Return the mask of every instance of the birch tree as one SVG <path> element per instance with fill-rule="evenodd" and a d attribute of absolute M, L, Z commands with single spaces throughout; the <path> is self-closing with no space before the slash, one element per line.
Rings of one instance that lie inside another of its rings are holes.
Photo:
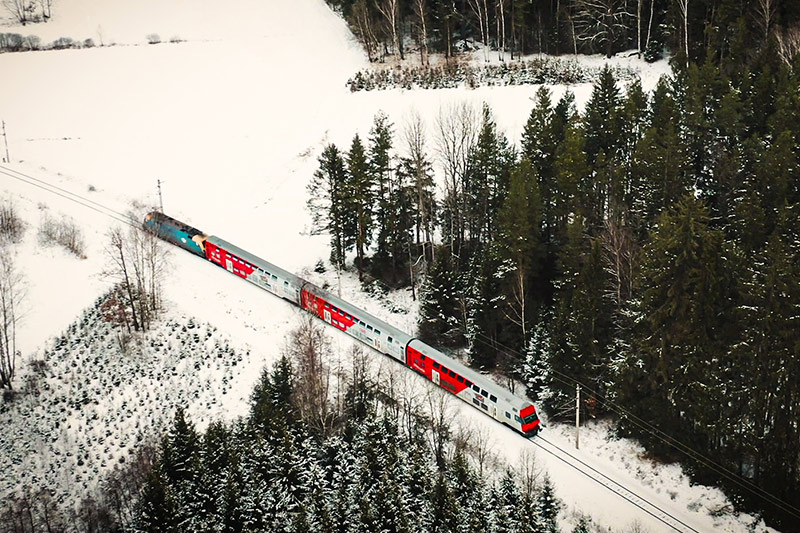
<path fill-rule="evenodd" d="M 689 61 L 688 29 L 689 5 L 690 0 L 676 0 L 679 10 L 683 20 L 683 48 L 686 55 L 686 63 L 688 67 Z"/>
<path fill-rule="evenodd" d="M 427 0 L 413 0 L 412 7 L 414 13 L 417 19 L 418 35 L 420 50 L 420 57 L 422 66 L 429 67 L 428 32 L 427 26 L 428 8 Z"/>
<path fill-rule="evenodd" d="M 400 60 L 404 59 L 403 53 L 398 33 L 399 17 L 399 0 L 382 0 L 375 5 L 390 27 L 394 53 L 400 55 Z"/>
<path fill-rule="evenodd" d="M 16 268 L 13 260 L 13 256 L 8 253 L 1 253 L 0 258 L 0 388 L 12 389 L 16 368 L 16 361 L 18 354 L 16 343 L 16 327 L 21 317 L 21 306 L 25 297 L 25 285 L 23 276 Z"/>
<path fill-rule="evenodd" d="M 449 242 L 452 252 L 457 256 L 465 237 L 465 208 L 466 198 L 464 185 L 469 176 L 472 152 L 478 137 L 480 126 L 477 110 L 466 102 L 440 107 L 436 122 L 436 150 L 445 175 L 444 226 L 445 240 Z"/>

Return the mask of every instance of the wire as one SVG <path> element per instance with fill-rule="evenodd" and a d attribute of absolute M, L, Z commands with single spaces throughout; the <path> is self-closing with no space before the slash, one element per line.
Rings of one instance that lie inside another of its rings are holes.
<path fill-rule="evenodd" d="M 128 215 L 119 212 L 107 206 L 89 199 L 57 186 L 16 170 L 0 165 L 0 174 L 2 174 L 30 185 L 41 189 L 109 217 L 117 221 L 131 226 L 140 229 L 140 224 L 134 223 Z"/>
<path fill-rule="evenodd" d="M 568 385 L 579 384 L 585 390 L 597 397 L 614 412 L 623 417 L 627 418 L 638 427 L 668 445 L 690 457 L 737 485 L 787 513 L 800 519 L 800 510 L 748 480 L 740 476 L 666 433 L 622 407 L 577 379 L 550 368 L 556 380 Z M 131 220 L 129 216 L 92 200 L 22 172 L 0 165 L 0 173 L 69 200 L 134 228 L 141 229 L 140 225 Z M 473 337 L 479 342 L 493 349 L 502 348 L 501 352 L 517 362 L 523 362 L 525 355 L 479 332 Z M 373 280 L 390 290 L 397 290 L 377 278 Z M 457 326 L 464 334 L 463 327 Z M 485 337 L 488 341 L 480 338 Z"/>
<path fill-rule="evenodd" d="M 647 500 L 640 495 L 617 482 L 560 447 L 545 439 L 540 436 L 536 436 L 528 441 L 600 485 L 615 493 L 633 505 L 676 531 L 682 531 L 675 524 L 671 523 L 662 516 L 659 516 L 621 491 L 625 492 L 661 513 L 665 516 L 683 526 L 694 533 L 700 533 L 699 531 L 672 515 L 668 512 Z M 597 474 L 612 484 L 622 489 L 618 491 L 608 484 L 595 477 L 586 471 L 568 461 L 542 445 L 538 441 L 544 442 Z"/>
<path fill-rule="evenodd" d="M 800 511 L 794 506 L 712 460 L 700 452 L 681 442 L 619 405 L 577 379 L 551 368 L 554 378 L 564 384 L 570 386 L 578 384 L 586 391 L 596 396 L 613 411 L 619 415 L 630 419 L 632 423 L 654 437 L 680 452 L 697 461 L 735 484 L 740 488 L 746 490 L 787 513 L 800 519 Z M 504 353 L 518 362 L 522 362 L 524 356 L 519 352 L 491 339 L 487 341 L 477 338 L 485 335 L 478 333 L 475 338 L 484 345 L 496 349 L 499 345 Z"/>
<path fill-rule="evenodd" d="M 800 519 L 800 509 L 734 472 L 654 426 L 577 379 L 551 368 L 550 371 L 555 379 L 566 385 L 571 386 L 578 384 L 586 391 L 592 394 L 619 416 L 625 418 L 644 431 L 674 449 L 695 460 L 734 484 L 741 489 L 747 491 L 779 509 Z M 479 332 L 472 338 L 486 346 L 499 351 L 516 362 L 523 362 L 525 356 L 518 351 L 503 344 Z M 377 282 L 390 290 L 394 290 L 380 280 L 376 278 Z M 465 334 L 465 329 L 456 323 L 456 328 Z"/>

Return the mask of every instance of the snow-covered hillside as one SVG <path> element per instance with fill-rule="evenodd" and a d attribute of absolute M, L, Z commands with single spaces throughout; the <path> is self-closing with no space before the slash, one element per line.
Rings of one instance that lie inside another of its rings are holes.
<path fill-rule="evenodd" d="M 317 156 L 328 141 L 346 147 L 356 132 L 366 137 L 376 112 L 383 109 L 399 129 L 412 109 L 431 120 L 442 105 L 461 101 L 490 104 L 500 128 L 517 143 L 537 87 L 526 86 L 428 91 L 349 92 L 345 83 L 354 72 L 368 67 L 366 57 L 342 21 L 321 0 L 137 1 L 61 0 L 53 5 L 53 19 L 45 24 L 0 29 L 39 35 L 44 42 L 65 36 L 107 45 L 95 48 L 0 55 L 0 119 L 5 120 L 11 168 L 24 174 L 0 173 L 0 198 L 12 198 L 29 226 L 25 239 L 14 251 L 28 282 L 27 313 L 17 335 L 25 362 L 43 358 L 49 349 L 53 395 L 42 395 L 42 406 L 21 402 L 4 415 L 9 424 L 60 423 L 42 432 L 77 443 L 91 422 L 91 410 L 71 410 L 60 419 L 44 415 L 48 402 L 74 401 L 73 394 L 83 394 L 81 381 L 90 382 L 89 399 L 102 394 L 110 439 L 117 443 L 132 424 L 153 425 L 170 415 L 180 396 L 158 392 L 182 385 L 193 417 L 231 417 L 241 412 L 262 365 L 277 358 L 285 334 L 295 325 L 297 309 L 186 253 L 174 250 L 166 293 L 170 309 L 163 329 L 191 320 L 247 360 L 235 369 L 215 362 L 194 381 L 176 377 L 155 352 L 148 352 L 148 371 L 166 373 L 166 380 L 100 387 L 103 373 L 110 384 L 125 376 L 126 364 L 87 365 L 71 381 L 57 372 L 71 356 L 82 363 L 80 351 L 54 350 L 54 342 L 108 287 L 103 277 L 105 234 L 113 222 L 104 215 L 16 178 L 31 176 L 124 213 L 133 204 L 157 206 L 157 180 L 161 180 L 165 212 L 295 272 L 307 272 L 328 253 L 326 237 L 309 235 L 309 217 L 305 210 L 306 185 L 317 166 Z M 699 531 L 746 531 L 754 519 L 728 513 L 719 491 L 692 486 L 674 468 L 651 465 L 631 443 L 607 440 L 604 425 L 584 435 L 581 457 Z M 541 452 L 536 459 L 547 470 L 566 506 L 565 525 L 583 512 L 603 526 L 621 530 L 637 522 L 650 531 L 669 531 L 663 523 Z M 57 248 L 41 248 L 35 235 L 39 217 L 44 212 L 72 217 L 82 227 L 86 241 L 86 259 L 78 259 Z M 454 407 L 465 426 L 490 430 L 497 454 L 512 466 L 532 444 L 465 405 Z M 342 296 L 410 331 L 417 316 L 406 294 L 396 296 L 408 313 L 392 313 L 384 304 L 358 293 L 358 284 L 350 277 L 343 284 Z M 28 465 L 44 465 L 48 446 L 26 448 L 4 441 L 2 453 L 17 465 L 1 493 L 29 480 Z M 59 477 L 54 483 L 92 485 L 91 471 L 112 465 L 113 452 L 88 452 L 93 467 Z M 666 64 L 646 65 L 631 58 L 614 59 L 640 70 L 645 89 L 651 90 Z M 143 395 L 159 399 L 157 408 L 136 410 L 137 422 L 120 422 Z M 587 85 L 552 88 L 555 99 L 569 88 L 582 106 L 592 89 Z M 547 437 L 569 447 L 568 430 L 552 426 Z M 335 345 L 343 352 L 352 341 L 332 333 Z M 147 45 L 147 35 L 156 33 L 167 43 Z M 583 58 L 594 64 L 606 60 Z"/>

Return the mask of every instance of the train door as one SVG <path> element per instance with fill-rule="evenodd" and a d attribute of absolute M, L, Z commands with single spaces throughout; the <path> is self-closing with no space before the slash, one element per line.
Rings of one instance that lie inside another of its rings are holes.
<path fill-rule="evenodd" d="M 229 272 L 233 272 L 233 267 L 232 262 L 230 258 L 226 258 L 225 263 L 226 261 L 226 268 Z"/>
<path fill-rule="evenodd" d="M 376 349 L 381 350 L 381 342 L 379 338 L 376 338 L 374 342 L 375 346 Z"/>
<path fill-rule="evenodd" d="M 440 385 L 440 376 L 438 371 L 434 370 L 432 370 L 432 378 L 433 382 L 437 385 Z"/>
<path fill-rule="evenodd" d="M 324 309 L 323 313 L 325 321 L 330 324 L 331 322 L 331 315 L 330 310 L 326 309 Z"/>

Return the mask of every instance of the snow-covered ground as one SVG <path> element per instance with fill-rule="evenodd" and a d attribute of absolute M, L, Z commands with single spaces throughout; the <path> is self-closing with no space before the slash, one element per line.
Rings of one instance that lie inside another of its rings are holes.
<path fill-rule="evenodd" d="M 106 216 L 16 178 L 31 176 L 124 213 L 132 204 L 157 206 L 157 180 L 161 180 L 166 213 L 228 240 L 291 271 L 308 274 L 318 260 L 328 257 L 326 237 L 309 235 L 310 218 L 305 210 L 306 188 L 324 144 L 332 141 L 346 149 L 355 132 L 366 138 L 376 111 L 384 110 L 399 129 L 412 109 L 428 120 L 429 135 L 440 107 L 461 101 L 490 104 L 498 124 L 512 142 L 518 143 L 537 88 L 529 86 L 413 91 L 349 92 L 344 83 L 357 71 L 368 67 L 366 57 L 342 21 L 320 0 L 230 0 L 226 2 L 175 0 L 60 0 L 53 5 L 53 19 L 46 24 L 0 27 L 0 31 L 39 35 L 44 43 L 64 36 L 106 45 L 94 48 L 0 55 L 0 119 L 5 121 L 11 162 L 4 166 L 24 174 L 0 173 L 0 198 L 12 198 L 29 227 L 25 240 L 13 249 L 29 283 L 25 317 L 17 336 L 25 361 L 41 358 L 54 342 L 109 286 L 103 277 L 105 233 L 114 223 Z M 235 371 L 224 365 L 184 365 L 178 380 L 169 371 L 166 383 L 186 383 L 191 413 L 198 421 L 220 416 L 229 419 L 242 413 L 261 366 L 277 358 L 286 333 L 297 324 L 297 309 L 195 257 L 175 249 L 171 258 L 172 272 L 166 287 L 170 323 L 183 324 L 190 319 L 241 354 L 250 354 Z M 609 439 L 606 426 L 597 425 L 584 431 L 578 457 L 699 531 L 749 531 L 753 518 L 729 514 L 720 491 L 691 485 L 677 468 L 651 464 L 633 443 Z M 599 525 L 620 530 L 637 523 L 648 531 L 671 531 L 665 524 L 539 450 L 536 461 L 547 470 L 568 510 L 562 516 L 567 526 L 581 513 L 591 515 Z M 145 426 L 171 415 L 177 397 L 137 384 L 105 389 L 97 409 L 75 410 L 66 442 L 96 442 L 96 436 L 79 436 L 84 432 L 106 433 L 81 417 L 118 410 L 121 415 L 145 393 L 160 398 L 156 409 L 133 410 Z M 43 248 L 36 242 L 36 228 L 44 210 L 55 216 L 69 215 L 84 229 L 86 259 L 79 259 L 58 248 Z M 464 426 L 491 432 L 496 452 L 508 464 L 517 465 L 524 450 L 537 450 L 530 442 L 494 423 L 470 407 L 456 402 L 454 409 Z M 406 292 L 393 296 L 407 313 L 392 312 L 386 304 L 359 293 L 357 281 L 346 275 L 341 295 L 404 329 L 413 330 L 417 313 Z M 30 479 L 29 468 L 46 468 L 47 457 L 9 462 L 11 447 L 3 450 L 4 492 Z M 611 60 L 640 70 L 645 90 L 652 89 L 667 64 L 647 65 L 629 57 Z M 546 432 L 548 440 L 570 449 L 569 429 L 553 425 Z M 101 471 L 115 459 L 98 453 L 85 458 Z M 591 91 L 589 84 L 569 87 L 583 106 Z M 115 442 L 122 442 L 126 424 L 107 422 Z M 344 354 L 352 340 L 331 330 L 334 343 Z M 147 45 L 148 34 L 183 42 Z M 231 385 L 211 409 L 210 398 L 225 382 Z M 165 364 L 153 355 L 146 364 L 155 371 Z M 35 414 L 19 415 L 17 422 L 27 424 Z M 568 88 L 552 87 L 555 100 Z M 376 366 L 384 366 L 385 359 L 375 353 Z M 582 58 L 593 65 L 606 59 Z M 28 453 L 45 453 L 43 449 L 27 448 Z"/>

